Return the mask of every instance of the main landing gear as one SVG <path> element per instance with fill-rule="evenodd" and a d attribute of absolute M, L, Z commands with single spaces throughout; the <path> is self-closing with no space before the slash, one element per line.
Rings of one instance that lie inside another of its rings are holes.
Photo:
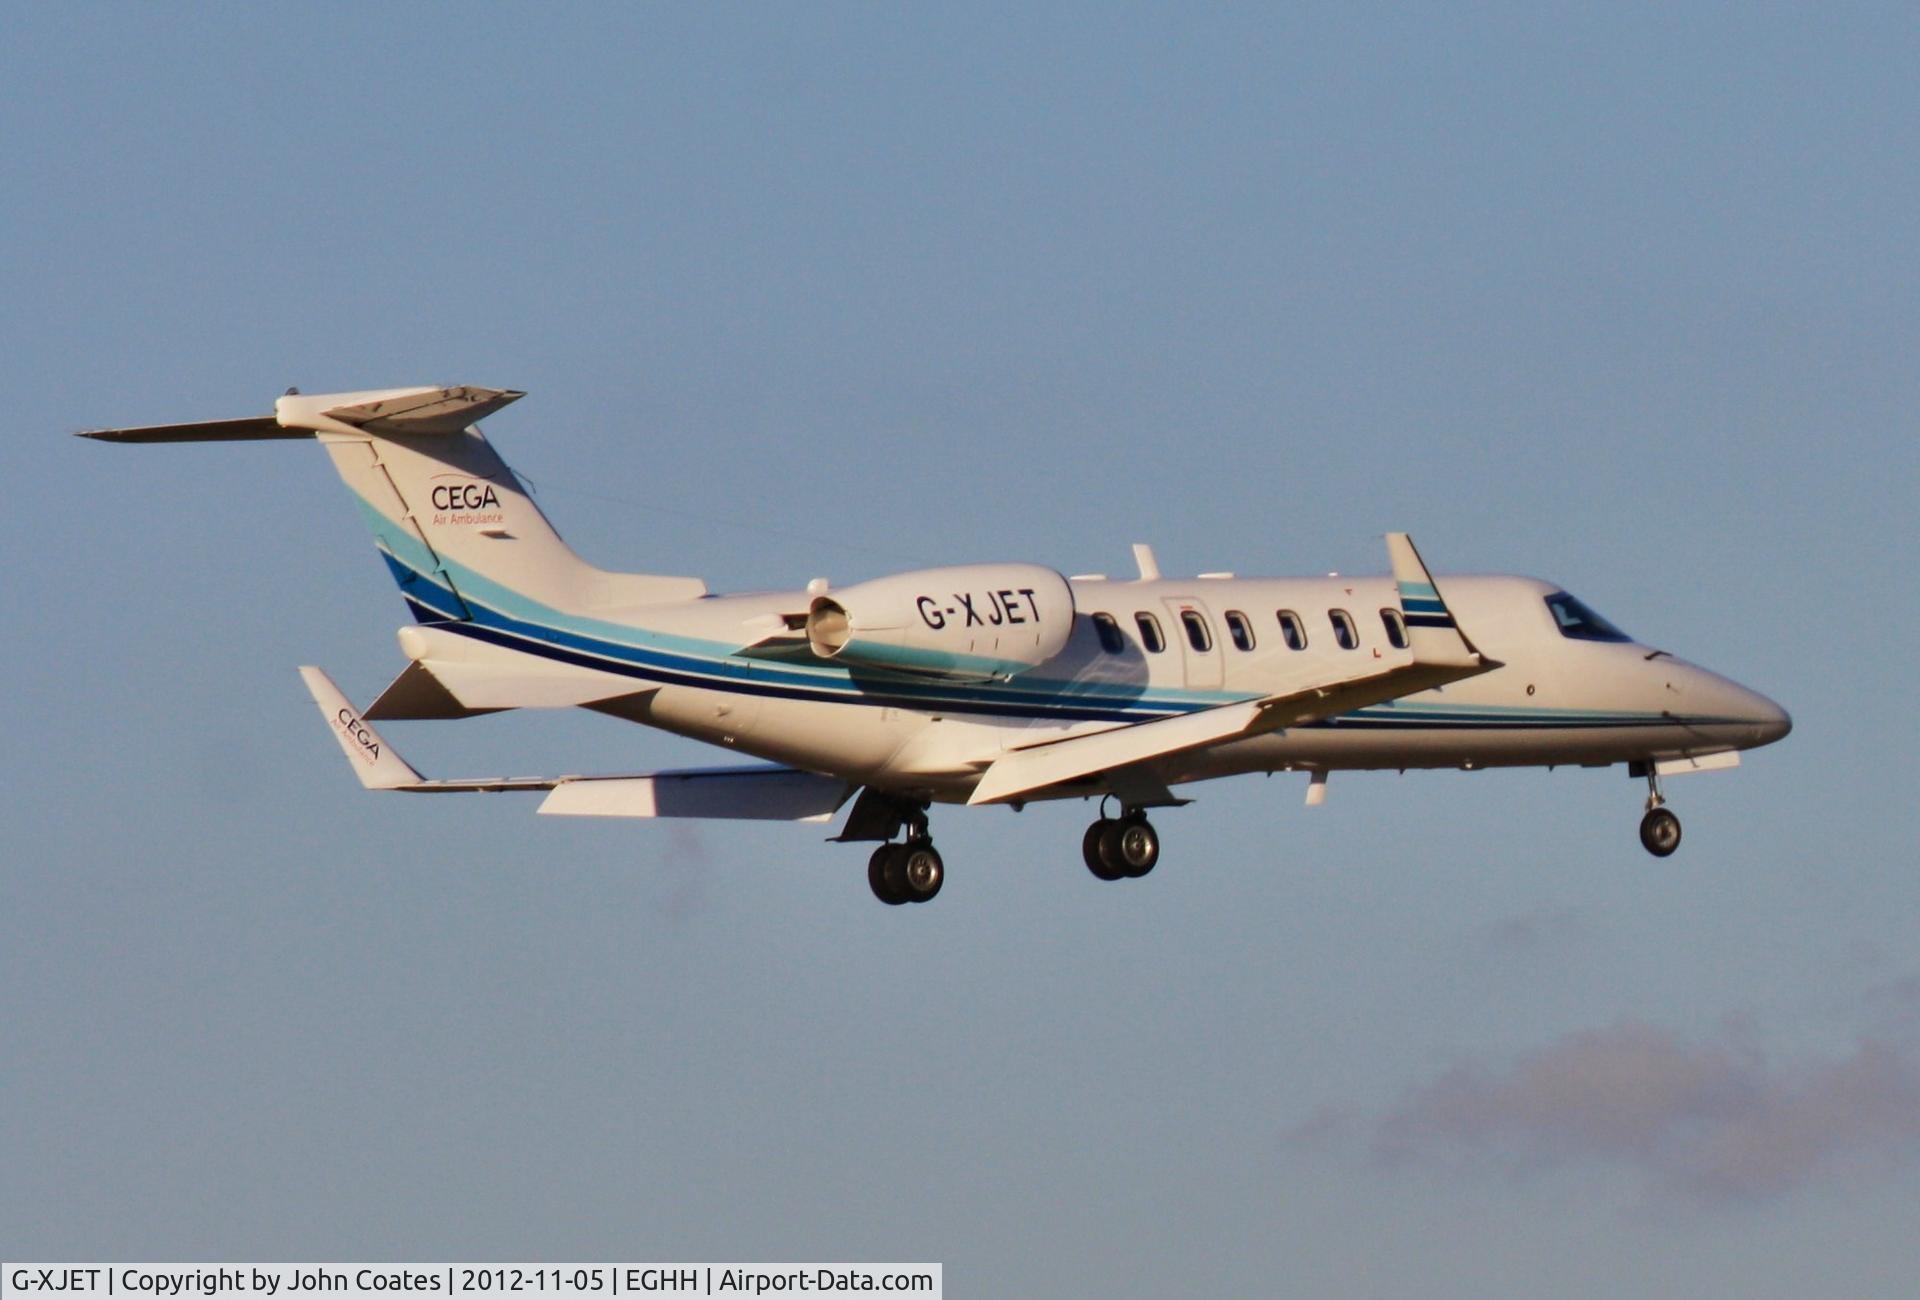
<path fill-rule="evenodd" d="M 840 839 L 882 840 L 869 859 L 868 880 L 871 891 L 881 902 L 892 906 L 929 901 L 939 893 L 945 880 L 944 861 L 932 843 L 925 806 L 867 791 L 851 815 Z M 1083 839 L 1083 860 L 1097 878 L 1109 881 L 1142 877 L 1153 870 L 1160 855 L 1159 835 L 1140 806 L 1124 805 L 1121 817 L 1107 817 L 1103 803 L 1102 816 L 1089 827 Z"/>
<path fill-rule="evenodd" d="M 866 788 L 860 793 L 839 836 L 833 838 L 840 842 L 879 841 L 869 860 L 868 883 L 875 897 L 888 906 L 929 901 L 938 894 L 944 882 L 944 864 L 930 837 L 926 800 Z M 905 830 L 903 842 L 894 841 Z"/>
<path fill-rule="evenodd" d="M 938 894 L 944 882 L 944 864 L 929 835 L 924 815 L 911 820 L 908 838 L 902 843 L 883 842 L 870 857 L 868 872 L 869 886 L 881 902 L 891 905 L 927 902 Z"/>
<path fill-rule="evenodd" d="M 1126 808 L 1120 818 L 1114 819 L 1103 816 L 1091 824 L 1083 837 L 1083 858 L 1091 873 L 1104 882 L 1146 876 L 1157 863 L 1160 849 L 1158 835 L 1141 808 Z"/>
<path fill-rule="evenodd" d="M 1679 818 L 1666 807 L 1657 772 L 1649 762 L 1646 769 L 1648 788 L 1646 811 L 1640 824 L 1639 835 L 1644 848 L 1654 856 L 1664 858 L 1675 852 L 1681 842 L 1682 830 Z"/>

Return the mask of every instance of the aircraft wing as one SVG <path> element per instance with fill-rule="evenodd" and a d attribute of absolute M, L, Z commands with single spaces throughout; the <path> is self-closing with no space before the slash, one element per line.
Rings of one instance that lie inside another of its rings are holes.
<path fill-rule="evenodd" d="M 1386 660 L 1368 661 L 1364 671 L 1304 681 L 1263 698 L 1229 703 L 1195 712 L 1037 744 L 1007 752 L 988 767 L 969 799 L 971 805 L 1011 801 L 1063 783 L 1213 745 L 1263 734 L 1382 702 L 1482 673 L 1502 665 L 1481 655 L 1458 627 L 1407 535 L 1388 534 L 1388 549 L 1408 631 L 1409 648 Z"/>
<path fill-rule="evenodd" d="M 299 672 L 362 785 L 369 789 L 423 793 L 529 791 L 549 792 L 537 811 L 547 814 L 651 818 L 664 817 L 825 821 L 846 801 L 855 787 L 837 778 L 773 765 L 687 769 L 608 776 L 514 777 L 428 780 L 404 761 L 319 667 L 302 667 Z"/>

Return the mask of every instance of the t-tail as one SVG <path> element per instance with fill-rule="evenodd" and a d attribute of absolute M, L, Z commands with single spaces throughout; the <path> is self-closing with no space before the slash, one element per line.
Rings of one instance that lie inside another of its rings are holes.
<path fill-rule="evenodd" d="M 706 586 L 697 578 L 609 572 L 585 562 L 565 543 L 474 423 L 525 395 L 517 391 L 463 386 L 406 388 L 321 395 L 287 394 L 276 401 L 274 415 L 210 422 L 89 431 L 81 436 L 117 442 L 229 441 L 274 438 L 314 438 L 320 441 L 357 503 L 410 609 L 421 623 L 472 621 L 478 604 L 508 619 L 537 606 L 585 616 L 702 597 Z"/>

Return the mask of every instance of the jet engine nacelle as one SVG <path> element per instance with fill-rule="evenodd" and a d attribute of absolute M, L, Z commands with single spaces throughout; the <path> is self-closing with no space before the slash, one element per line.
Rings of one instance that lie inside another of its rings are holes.
<path fill-rule="evenodd" d="M 1005 679 L 1047 661 L 1066 647 L 1074 620 L 1073 594 L 1067 580 L 1049 568 L 1024 563 L 931 568 L 868 581 L 813 600 L 805 629 L 815 655 L 847 665 L 971 680 Z"/>

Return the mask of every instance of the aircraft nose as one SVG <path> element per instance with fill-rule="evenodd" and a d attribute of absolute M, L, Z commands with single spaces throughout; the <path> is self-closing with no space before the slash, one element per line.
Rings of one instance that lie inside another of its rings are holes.
<path fill-rule="evenodd" d="M 1757 745 L 1765 745 L 1782 739 L 1792 731 L 1792 719 L 1785 709 L 1769 698 L 1756 692 L 1743 688 L 1751 705 L 1744 715 L 1752 720 L 1758 734 Z"/>
<path fill-rule="evenodd" d="M 1775 742 L 1785 737 L 1792 730 L 1792 721 L 1785 709 L 1765 695 L 1724 678 L 1718 678 L 1709 692 L 1722 715 L 1732 721 L 1745 734 L 1740 742 L 1742 748 L 1757 747 Z"/>
<path fill-rule="evenodd" d="M 1767 696 L 1699 666 L 1675 663 L 1665 688 L 1676 693 L 1701 716 L 1704 729 L 1711 729 L 1740 750 L 1777 742 L 1791 732 L 1793 722 L 1786 710 Z"/>

